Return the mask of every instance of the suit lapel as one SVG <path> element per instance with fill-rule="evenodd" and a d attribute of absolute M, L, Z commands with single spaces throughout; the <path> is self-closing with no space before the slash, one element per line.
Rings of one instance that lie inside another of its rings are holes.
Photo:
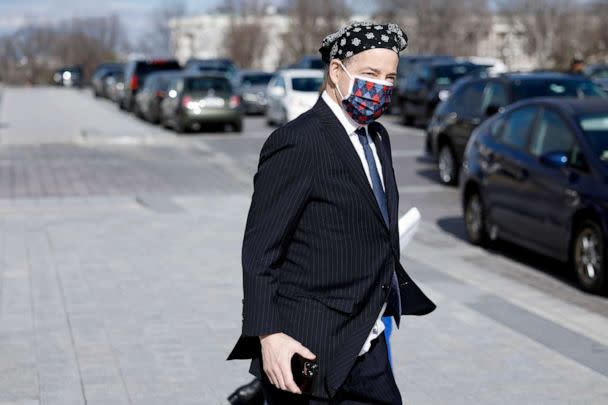
<path fill-rule="evenodd" d="M 322 130 L 328 135 L 324 137 L 331 145 L 338 155 L 343 161 L 351 174 L 354 181 L 364 198 L 368 203 L 379 221 L 381 221 L 387 230 L 385 222 L 366 175 L 358 155 L 352 144 L 344 128 L 324 100 L 320 97 L 313 108 L 319 115 L 322 125 Z M 383 174 L 384 172 L 384 163 L 383 165 Z"/>

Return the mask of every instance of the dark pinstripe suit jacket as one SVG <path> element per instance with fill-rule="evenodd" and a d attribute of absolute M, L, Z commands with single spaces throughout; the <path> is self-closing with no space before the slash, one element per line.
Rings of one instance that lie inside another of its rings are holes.
<path fill-rule="evenodd" d="M 398 229 L 398 193 L 393 170 L 389 135 L 380 123 L 369 124 L 368 128 L 377 148 L 382 167 L 387 196 L 390 224 L 386 226 L 359 158 L 341 123 L 320 97 L 313 108 L 272 133 L 262 147 L 242 247 L 243 285 L 244 292 L 242 334 L 227 359 L 252 359 L 249 371 L 259 377 L 263 371 L 261 366 L 259 335 L 282 332 L 296 339 L 317 355 L 319 374 L 313 387 L 313 395 L 330 399 L 347 376 L 387 297 L 393 269 L 398 273 L 403 315 L 424 315 L 434 310 L 435 306 L 410 278 L 399 262 L 400 253 Z"/>

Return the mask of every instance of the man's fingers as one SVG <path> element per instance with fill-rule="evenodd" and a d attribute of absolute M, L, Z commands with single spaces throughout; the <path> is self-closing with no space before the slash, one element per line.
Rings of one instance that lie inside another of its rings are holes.
<path fill-rule="evenodd" d="M 291 360 L 289 359 L 281 364 L 281 372 L 283 380 L 285 384 L 285 389 L 293 393 L 300 394 L 302 393 L 294 381 L 291 369 Z"/>
<path fill-rule="evenodd" d="M 284 377 L 282 373 L 282 370 L 279 364 L 275 365 L 277 366 L 273 366 L 273 372 L 277 382 L 277 387 L 283 390 L 287 389 L 285 385 Z"/>
<path fill-rule="evenodd" d="M 298 345 L 300 346 L 296 348 L 295 351 L 303 357 L 310 360 L 314 360 L 316 357 L 316 355 L 309 350 L 309 349 L 302 345 Z"/>

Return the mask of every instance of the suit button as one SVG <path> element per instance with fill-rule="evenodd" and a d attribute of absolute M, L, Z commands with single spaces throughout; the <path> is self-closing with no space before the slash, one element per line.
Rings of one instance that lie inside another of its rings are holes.
<path fill-rule="evenodd" d="M 388 287 L 388 285 L 386 284 L 382 284 L 381 286 L 382 290 L 386 290 Z"/>

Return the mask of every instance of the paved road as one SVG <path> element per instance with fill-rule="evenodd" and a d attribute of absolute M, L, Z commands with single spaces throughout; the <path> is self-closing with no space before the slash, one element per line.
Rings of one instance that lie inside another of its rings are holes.
<path fill-rule="evenodd" d="M 240 246 L 259 150 L 270 130 L 261 118 L 247 118 L 243 134 L 213 133 L 178 136 L 124 114 L 107 101 L 93 99 L 87 91 L 47 88 L 6 88 L 0 100 L 0 404 L 225 404 L 229 391 L 250 380 L 246 362 L 224 360 L 240 332 L 241 309 Z M 438 186 L 432 164 L 422 156 L 422 131 L 402 127 L 390 116 L 383 121 L 390 130 L 402 212 L 416 205 L 423 214 L 422 227 L 401 261 L 439 306 L 431 316 L 405 318 L 393 335 L 396 377 L 407 404 L 545 404 L 608 404 L 608 299 L 581 293 L 564 265 L 503 243 L 489 253 L 465 242 L 457 190 Z"/>

